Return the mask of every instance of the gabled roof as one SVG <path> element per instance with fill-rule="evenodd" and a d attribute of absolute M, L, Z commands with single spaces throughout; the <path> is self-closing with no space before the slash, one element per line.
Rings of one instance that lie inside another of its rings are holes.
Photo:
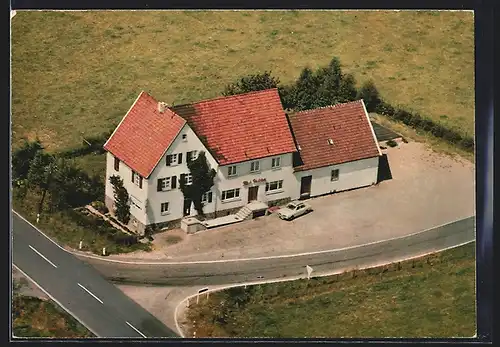
<path fill-rule="evenodd" d="M 163 113 L 158 112 L 158 102 L 151 96 L 147 93 L 142 91 L 130 109 L 104 146 L 104 149 L 108 151 L 122 161 L 133 170 L 143 177 L 147 178 L 151 173 L 168 148 L 174 140 L 186 122 L 186 121 L 166 107 Z"/>
<path fill-rule="evenodd" d="M 171 109 L 185 119 L 213 155 L 220 165 L 226 165 L 280 154 L 289 153 L 296 151 L 292 135 L 276 88 L 267 90 L 258 91 L 197 102 L 192 104 L 175 106 Z"/>
<path fill-rule="evenodd" d="M 299 112 L 289 116 L 290 122 L 302 162 L 295 167 L 295 171 L 302 171 L 374 157 L 381 155 L 369 118 L 362 100 L 351 102 Z"/>

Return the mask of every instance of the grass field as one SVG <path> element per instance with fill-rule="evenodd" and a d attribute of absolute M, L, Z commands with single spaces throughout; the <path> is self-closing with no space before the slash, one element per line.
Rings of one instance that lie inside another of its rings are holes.
<path fill-rule="evenodd" d="M 351 272 L 336 276 L 247 287 L 246 294 L 230 295 L 227 291 L 211 294 L 208 301 L 202 297 L 199 304 L 192 303 L 187 315 L 190 321 L 195 321 L 195 327 L 191 327 L 185 336 L 192 336 L 194 330 L 198 337 L 322 337 L 472 337 L 476 331 L 475 292 L 475 242 L 457 248 L 413 261 L 403 262 L 399 270 L 397 265 L 363 271 Z M 233 304 L 236 298 L 246 297 L 247 302 L 237 307 Z M 222 323 L 215 318 L 225 317 L 226 323 Z"/>
<path fill-rule="evenodd" d="M 61 308 L 51 301 L 46 301 L 35 297 L 25 296 L 14 293 L 12 301 L 13 327 L 13 332 L 16 337 L 43 337 L 66 338 L 72 338 L 93 337 L 94 335 Z M 18 287 L 21 283 L 15 283 Z"/>
<path fill-rule="evenodd" d="M 141 90 L 149 91 L 160 100 L 177 104 L 218 96 L 225 85 L 246 74 L 270 70 L 286 84 L 294 80 L 306 64 L 313 68 L 327 64 L 333 56 L 338 56 L 346 72 L 353 73 L 359 84 L 369 79 L 374 80 L 383 97 L 393 104 L 401 104 L 459 129 L 464 133 L 473 134 L 474 114 L 474 12 L 356 11 L 150 11 L 31 12 L 19 11 L 12 22 L 12 118 L 13 146 L 19 145 L 22 136 L 32 139 L 37 136 L 50 151 L 81 144 L 82 137 L 102 133 L 119 122 Z"/>

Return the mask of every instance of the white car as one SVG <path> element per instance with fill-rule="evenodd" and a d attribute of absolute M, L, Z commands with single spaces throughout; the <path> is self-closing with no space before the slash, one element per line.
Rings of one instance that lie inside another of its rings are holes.
<path fill-rule="evenodd" d="M 285 205 L 287 206 L 278 210 L 278 217 L 284 220 L 291 220 L 297 217 L 305 214 L 312 211 L 312 207 L 309 205 L 303 202 L 297 201 L 293 201 Z"/>

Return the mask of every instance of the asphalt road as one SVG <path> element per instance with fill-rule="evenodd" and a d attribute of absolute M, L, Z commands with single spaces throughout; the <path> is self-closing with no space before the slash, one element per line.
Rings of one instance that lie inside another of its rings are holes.
<path fill-rule="evenodd" d="M 151 314 L 102 277 L 94 268 L 58 247 L 25 221 L 13 213 L 12 221 L 13 225 L 13 263 L 38 284 L 62 306 L 99 337 L 133 338 L 156 337 L 178 337 L 178 335 L 168 328 Z"/>
<path fill-rule="evenodd" d="M 305 276 L 305 266 L 309 265 L 318 273 L 332 272 L 338 270 L 366 267 L 376 264 L 389 262 L 438 251 L 471 241 L 475 239 L 474 216 L 457 222 L 435 228 L 431 230 L 395 239 L 346 249 L 306 255 L 265 259 L 259 259 L 235 261 L 214 261 L 182 263 L 146 264 L 127 264 L 117 263 L 91 258 L 81 258 L 86 262 L 92 265 L 105 277 L 114 282 L 128 284 L 146 284 L 176 286 L 198 286 L 253 282 L 258 280 L 277 279 L 301 275 Z"/>

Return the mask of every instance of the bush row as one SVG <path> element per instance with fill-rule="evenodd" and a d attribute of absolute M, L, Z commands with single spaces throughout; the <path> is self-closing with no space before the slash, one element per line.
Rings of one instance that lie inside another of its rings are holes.
<path fill-rule="evenodd" d="M 138 238 L 134 235 L 128 235 L 119 230 L 115 228 L 107 221 L 101 218 L 94 217 L 93 215 L 88 215 L 80 211 L 71 209 L 67 211 L 70 218 L 79 226 L 90 229 L 94 231 L 98 234 L 107 238 L 108 240 L 120 245 L 124 245 L 128 246 L 133 245 L 138 243 Z"/>
<path fill-rule="evenodd" d="M 425 131 L 430 133 L 436 137 L 441 138 L 448 142 L 453 144 L 467 151 L 472 152 L 474 149 L 474 138 L 470 136 L 464 135 L 453 129 L 449 129 L 444 125 L 438 123 L 431 119 L 422 116 L 418 113 L 405 110 L 400 108 L 394 107 L 385 101 L 381 101 L 375 108 L 375 112 L 381 114 L 388 116 L 394 120 L 399 121 L 413 128 Z"/>

